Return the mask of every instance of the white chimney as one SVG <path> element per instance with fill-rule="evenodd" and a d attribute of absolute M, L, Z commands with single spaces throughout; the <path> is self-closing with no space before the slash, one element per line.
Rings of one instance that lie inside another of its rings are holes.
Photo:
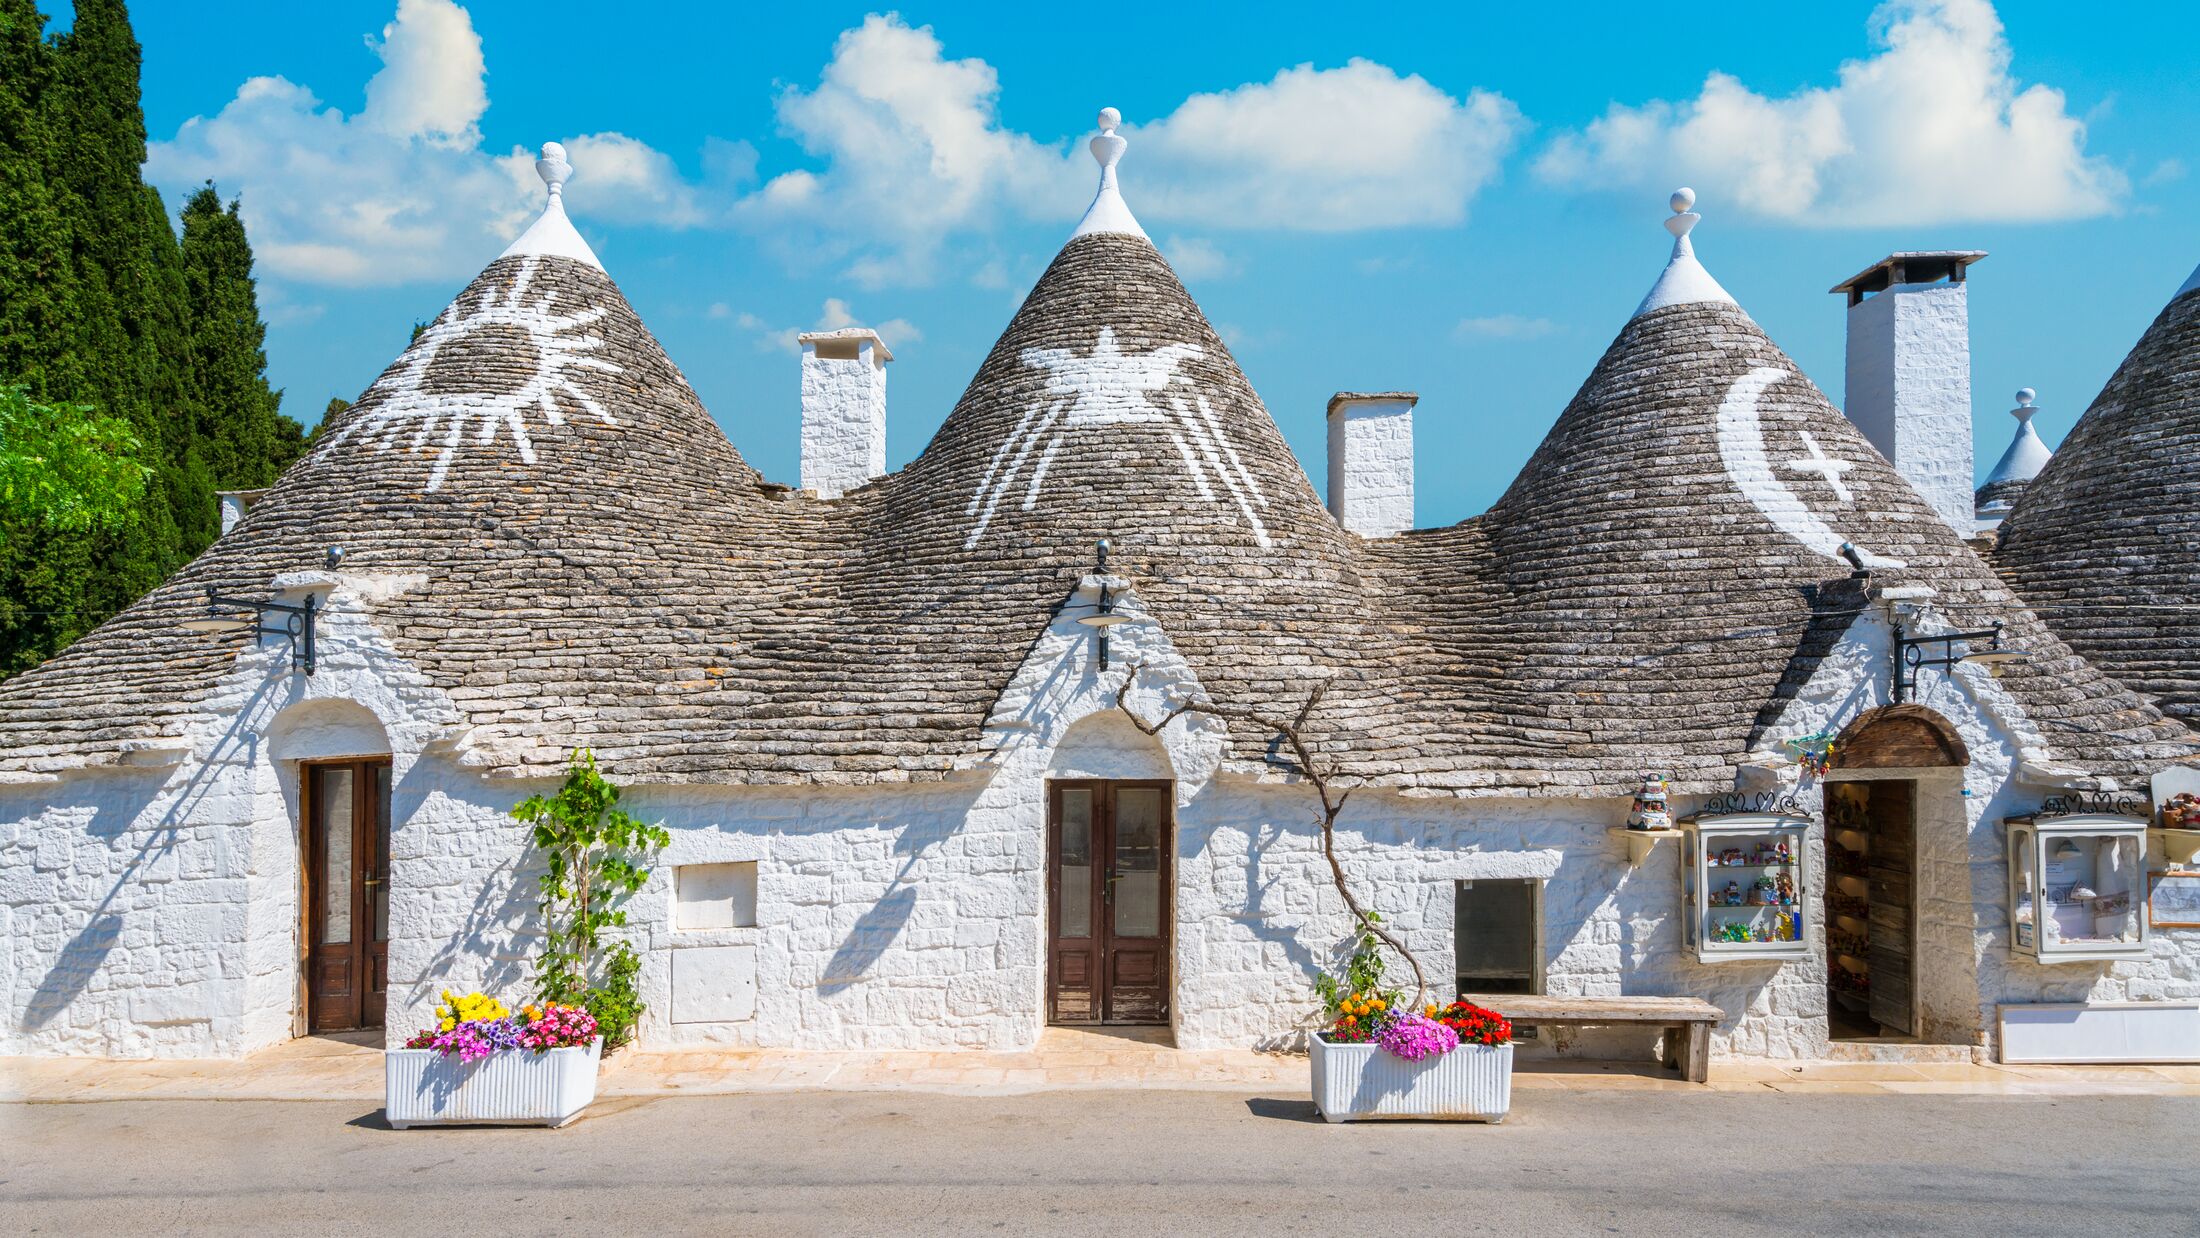
<path fill-rule="evenodd" d="M 1845 414 L 1959 535 L 1969 537 L 1975 529 L 1972 421 L 1966 268 L 1987 255 L 1981 251 L 1896 252 L 1831 290 L 1848 296 Z"/>
<path fill-rule="evenodd" d="M 220 533 L 225 536 L 239 523 L 252 505 L 268 491 L 264 488 L 247 490 L 216 491 L 219 503 Z"/>
<path fill-rule="evenodd" d="M 835 498 L 886 472 L 886 366 L 893 356 L 877 333 L 864 327 L 800 334 L 802 352 L 800 485 L 824 498 Z"/>
<path fill-rule="evenodd" d="M 1338 393 L 1328 402 L 1328 508 L 1345 529 L 1366 537 L 1389 537 L 1414 527 L 1414 474 L 1412 413 L 1419 397 L 1414 392 Z"/>

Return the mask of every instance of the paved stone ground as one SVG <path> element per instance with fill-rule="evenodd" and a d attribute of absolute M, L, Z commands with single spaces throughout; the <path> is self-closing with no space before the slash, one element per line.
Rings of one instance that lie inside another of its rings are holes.
<path fill-rule="evenodd" d="M 1651 1235 L 1929 1233 L 2019 1235 L 2200 1233 L 2191 1174 L 2200 1097 L 1841 1096 L 1700 1090 L 1685 1092 L 1546 1091 L 1522 1096 L 1506 1124 L 1321 1124 L 1301 1093 L 1069 1092 L 987 1097 L 866 1092 L 609 1099 L 565 1131 L 494 1129 L 387 1131 L 372 1106 L 354 1102 L 141 1102 L 0 1105 L 0 1231 L 8 1234 L 161 1233 L 344 1233 L 1097 1234 L 1458 1233 Z"/>
<path fill-rule="evenodd" d="M 1216 1090 L 1283 1095 L 1308 1089 L 1309 1065 L 1305 1056 L 1230 1050 L 1179 1051 L 1150 1029 L 1048 1029 L 1034 1051 L 860 1052 L 712 1049 L 622 1052 L 604 1064 L 598 1093 L 605 1098 L 830 1090 L 1000 1095 L 1061 1090 Z M 303 1037 L 243 1059 L 0 1058 L 0 1101 L 375 1099 L 383 1094 L 383 1062 L 378 1034 Z M 2009 1066 L 1970 1062 L 1805 1062 L 1748 1059 L 1714 1061 L 1708 1087 L 1713 1090 L 1895 1094 L 2200 1096 L 2200 1066 Z M 1515 1064 L 1516 1091 L 1601 1090 L 1702 1092 L 1652 1062 L 1602 1062 L 1523 1055 Z"/>

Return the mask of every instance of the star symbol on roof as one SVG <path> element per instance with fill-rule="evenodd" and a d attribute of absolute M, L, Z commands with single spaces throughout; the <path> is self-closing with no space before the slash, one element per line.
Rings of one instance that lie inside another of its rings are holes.
<path fill-rule="evenodd" d="M 1111 327 L 1102 327 L 1090 352 L 1080 355 L 1069 349 L 1026 349 L 1020 356 L 1026 366 L 1046 371 L 1044 394 L 1024 414 L 996 451 L 970 500 L 966 514 L 976 517 L 964 547 L 973 548 L 986 531 L 1005 495 L 1029 473 L 1021 509 L 1032 510 L 1041 493 L 1050 467 L 1067 434 L 1090 428 L 1134 424 L 1158 424 L 1165 430 L 1201 500 L 1218 502 L 1218 488 L 1230 494 L 1261 545 L 1269 545 L 1269 536 L 1255 509 L 1268 504 L 1256 480 L 1224 433 L 1222 424 L 1205 394 L 1163 394 L 1176 380 L 1179 363 L 1206 355 L 1203 347 L 1173 342 L 1143 353 L 1124 352 Z"/>
<path fill-rule="evenodd" d="M 1853 501 L 1853 495 L 1842 479 L 1842 475 L 1854 466 L 1853 462 L 1828 456 L 1808 431 L 1798 431 L 1809 454 L 1808 458 L 1795 458 L 1786 462 L 1786 467 L 1792 471 L 1819 474 L 1832 489 L 1838 502 L 1845 505 Z"/>

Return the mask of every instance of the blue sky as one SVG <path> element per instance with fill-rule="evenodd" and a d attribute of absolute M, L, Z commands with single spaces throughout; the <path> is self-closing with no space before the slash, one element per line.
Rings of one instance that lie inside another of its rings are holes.
<path fill-rule="evenodd" d="M 1838 402 L 1844 316 L 1828 286 L 1892 249 L 1985 248 L 1971 290 L 1980 469 L 2008 442 L 2010 391 L 2038 387 L 2043 435 L 2057 441 L 2200 256 L 2197 204 L 2200 10 L 2190 6 L 1945 3 L 1477 6 L 1467 18 L 1339 5 L 1211 7 L 913 5 L 898 9 L 664 3 L 645 19 L 606 20 L 601 4 L 330 0 L 314 4 L 137 5 L 154 179 L 173 204 L 206 176 L 243 200 L 260 260 L 272 375 L 290 413 L 310 422 L 330 395 L 354 396 L 525 222 L 541 196 L 528 164 L 542 140 L 566 141 L 578 172 L 567 194 L 579 227 L 743 453 L 774 479 L 794 480 L 798 382 L 790 332 L 850 320 L 881 327 L 892 345 L 890 464 L 918 452 L 1089 200 L 1093 172 L 1081 144 L 1103 104 L 1126 116 L 1125 196 L 1225 337 L 1303 461 L 1320 461 L 1325 397 L 1337 389 L 1418 389 L 1419 523 L 1445 524 L 1481 511 L 1510 481 L 1662 266 L 1666 191 L 1687 183 L 1699 192 L 1698 254 L 1740 302 Z"/>

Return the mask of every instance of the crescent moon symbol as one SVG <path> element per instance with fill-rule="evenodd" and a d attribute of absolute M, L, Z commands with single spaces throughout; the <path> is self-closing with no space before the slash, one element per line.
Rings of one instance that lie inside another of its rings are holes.
<path fill-rule="evenodd" d="M 1841 562 L 1840 547 L 1851 540 L 1838 534 L 1804 504 L 1772 471 L 1765 449 L 1758 408 L 1760 398 L 1771 386 L 1789 376 L 1787 371 L 1773 367 L 1755 367 L 1733 383 L 1719 407 L 1716 420 L 1718 444 L 1723 465 L 1733 483 L 1773 525 L 1810 549 Z M 1894 569 L 1905 566 L 1902 561 L 1880 556 L 1859 546 L 1857 550 L 1868 568 Z"/>

